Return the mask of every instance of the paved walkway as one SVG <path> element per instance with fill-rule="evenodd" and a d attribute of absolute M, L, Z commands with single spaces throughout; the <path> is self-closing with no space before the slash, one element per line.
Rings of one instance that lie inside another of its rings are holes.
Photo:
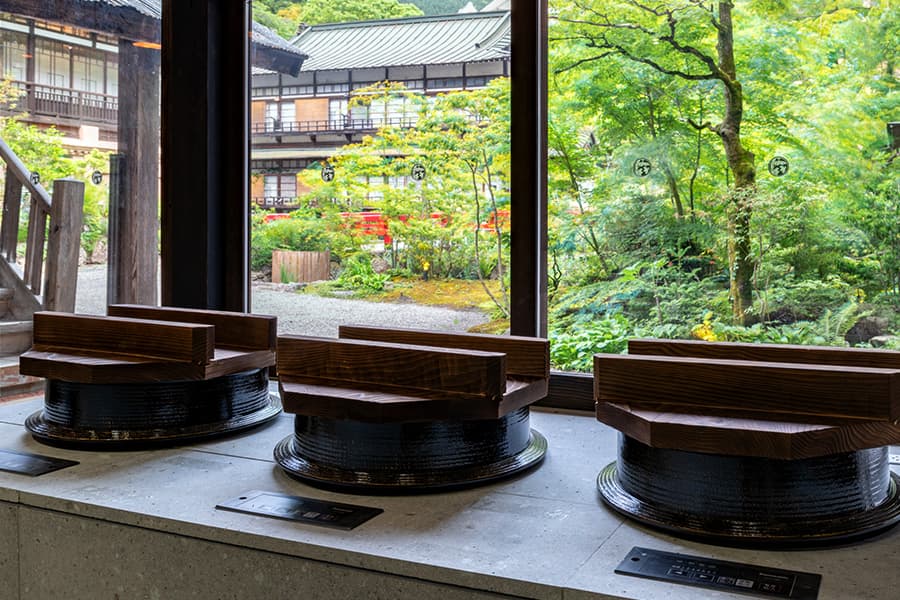
<path fill-rule="evenodd" d="M 278 332 L 327 337 L 337 337 L 338 326 L 342 324 L 361 324 L 377 326 L 414 328 L 436 331 L 464 331 L 488 320 L 487 315 L 477 310 L 461 310 L 404 303 L 380 303 L 349 299 L 322 297 L 310 294 L 301 294 L 281 286 L 254 283 L 251 290 L 251 306 L 254 313 L 278 316 Z M 106 314 L 106 265 L 80 266 L 76 299 L 76 312 L 91 314 Z"/>

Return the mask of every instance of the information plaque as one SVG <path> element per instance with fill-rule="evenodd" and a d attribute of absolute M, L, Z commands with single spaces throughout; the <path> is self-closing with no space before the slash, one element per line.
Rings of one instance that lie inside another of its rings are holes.
<path fill-rule="evenodd" d="M 346 530 L 351 530 L 383 512 L 383 509 L 353 505 L 262 491 L 254 490 L 245 493 L 236 498 L 220 504 L 215 508 L 301 522 Z"/>
<path fill-rule="evenodd" d="M 32 476 L 37 476 L 79 464 L 75 461 L 28 453 L 4 450 L 0 450 L 0 471 L 4 471 L 18 474 L 22 474 Z"/>
<path fill-rule="evenodd" d="M 802 600 L 817 600 L 822 575 L 769 568 L 702 557 L 665 552 L 635 546 L 616 569 L 615 573 L 732 592 L 737 592 L 769 598 L 780 598 Z"/>

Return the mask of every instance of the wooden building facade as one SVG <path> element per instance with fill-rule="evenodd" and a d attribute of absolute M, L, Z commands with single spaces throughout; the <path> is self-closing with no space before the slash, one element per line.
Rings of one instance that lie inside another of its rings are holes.
<path fill-rule="evenodd" d="M 510 75 L 510 15 L 507 10 L 448 15 L 321 25 L 304 28 L 290 43 L 308 56 L 298 75 L 294 76 L 254 68 L 252 79 L 251 121 L 251 199 L 258 206 L 285 213 L 301 206 L 304 190 L 298 176 L 303 169 L 322 164 L 343 145 L 360 141 L 366 135 L 371 135 L 384 125 L 415 127 L 417 116 L 415 108 L 400 98 L 364 106 L 352 106 L 351 99 L 354 91 L 386 81 L 404 84 L 406 89 L 426 95 L 483 87 L 494 78 Z M 390 181 L 390 185 L 405 185 L 403 181 Z"/>

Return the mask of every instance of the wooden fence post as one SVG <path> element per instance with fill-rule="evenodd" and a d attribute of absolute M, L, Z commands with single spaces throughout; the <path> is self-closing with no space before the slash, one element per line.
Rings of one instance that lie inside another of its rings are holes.
<path fill-rule="evenodd" d="M 7 167 L 5 180 L 3 213 L 0 225 L 0 257 L 9 262 L 15 262 L 17 254 L 17 242 L 22 192 L 22 186 L 11 169 Z"/>
<path fill-rule="evenodd" d="M 44 310 L 67 312 L 74 312 L 80 243 L 83 221 L 84 183 L 75 179 L 67 178 L 54 181 L 47 255 L 47 265 L 44 289 Z"/>

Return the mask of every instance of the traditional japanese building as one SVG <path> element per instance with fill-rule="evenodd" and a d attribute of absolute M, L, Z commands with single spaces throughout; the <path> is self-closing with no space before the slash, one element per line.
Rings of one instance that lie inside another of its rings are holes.
<path fill-rule="evenodd" d="M 161 0 L 71 0 L 49 3 L 0 0 L 0 76 L 8 79 L 12 87 L 23 92 L 12 111 L 25 114 L 24 121 L 43 127 L 53 126 L 63 134 L 65 147 L 73 154 L 92 149 L 116 151 L 119 135 L 120 79 L 129 76 L 121 67 L 123 53 L 159 53 Z M 303 54 L 266 27 L 253 23 L 253 63 L 275 71 L 297 73 Z"/>
<path fill-rule="evenodd" d="M 285 211 L 298 207 L 303 192 L 296 176 L 308 166 L 321 164 L 342 146 L 373 134 L 383 125 L 414 127 L 416 122 L 415 110 L 401 96 L 387 103 L 373 103 L 369 106 L 350 106 L 354 91 L 385 81 L 401 83 L 409 90 L 426 95 L 483 87 L 492 79 L 509 74 L 510 48 L 510 12 L 501 10 L 461 14 L 320 25 L 302 28 L 290 44 L 308 56 L 296 77 L 255 68 L 252 79 L 252 200 L 259 206 Z M 390 184 L 405 185 L 400 181 Z"/>

